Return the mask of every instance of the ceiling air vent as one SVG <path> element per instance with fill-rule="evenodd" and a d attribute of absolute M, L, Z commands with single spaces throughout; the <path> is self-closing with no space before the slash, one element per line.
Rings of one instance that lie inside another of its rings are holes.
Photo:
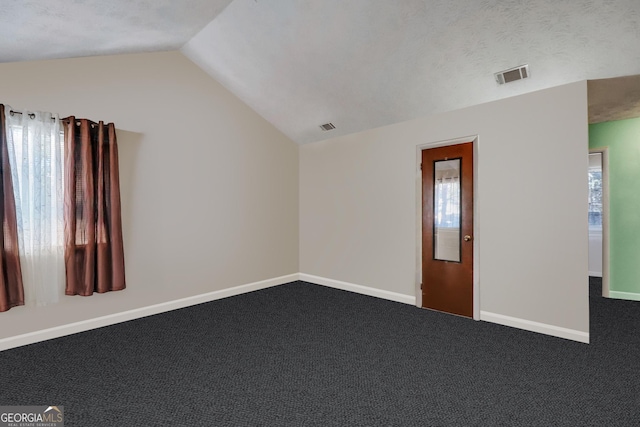
<path fill-rule="evenodd" d="M 335 129 L 335 125 L 334 125 L 331 123 L 325 123 L 327 124 L 320 125 L 320 127 L 323 131 L 327 131 Z"/>
<path fill-rule="evenodd" d="M 494 74 L 497 83 L 501 85 L 507 83 L 513 82 L 519 80 L 529 78 L 529 65 L 522 65 L 517 67 L 502 71 Z"/>

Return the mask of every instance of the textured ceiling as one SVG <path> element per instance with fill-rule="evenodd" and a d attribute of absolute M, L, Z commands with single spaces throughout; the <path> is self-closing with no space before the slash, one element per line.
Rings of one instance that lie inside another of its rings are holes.
<path fill-rule="evenodd" d="M 213 19 L 229 4 L 232 0 L 205 0 L 191 1 L 155 0 L 0 0 L 0 62 L 73 57 L 178 49 Z"/>
<path fill-rule="evenodd" d="M 640 74 L 640 0 L 232 0 L 0 0 L 0 62 L 178 49 L 182 46 L 182 52 L 292 139 L 300 143 L 306 143 L 576 81 Z M 493 72 L 529 63 L 531 78 L 502 86 L 495 84 Z M 334 122 L 336 130 L 321 132 L 319 124 Z"/>
<path fill-rule="evenodd" d="M 184 46 L 183 52 L 283 132 L 299 143 L 306 143 L 439 112 L 446 111 L 571 82 L 640 73 L 640 0 L 634 0 L 348 0 L 234 0 L 220 15 Z M 532 78 L 502 86 L 495 84 L 492 73 L 521 64 L 529 64 Z M 333 122 L 338 129 L 322 133 L 319 124 Z"/>
<path fill-rule="evenodd" d="M 618 120 L 640 117 L 640 75 L 615 78 L 594 80 L 588 82 L 588 91 L 589 123 L 598 123 L 607 121 Z"/>

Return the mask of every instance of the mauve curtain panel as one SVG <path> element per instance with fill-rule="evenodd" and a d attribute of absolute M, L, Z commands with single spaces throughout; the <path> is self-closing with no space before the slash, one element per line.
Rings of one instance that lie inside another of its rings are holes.
<path fill-rule="evenodd" d="M 7 134 L 4 105 L 0 104 L 0 177 L 1 181 L 0 186 L 0 212 L 2 224 L 2 235 L 0 239 L 0 254 L 1 258 L 0 267 L 0 313 L 16 306 L 24 305 L 24 294 L 19 253 L 17 224 L 16 217 L 16 210 L 7 144 Z"/>
<path fill-rule="evenodd" d="M 85 119 L 77 119 L 73 116 L 65 119 L 65 204 L 64 208 L 65 224 L 65 233 L 66 295 L 77 295 L 88 296 L 96 292 L 101 293 L 125 289 L 125 282 L 118 158 L 118 151 L 114 124 L 95 123 Z"/>

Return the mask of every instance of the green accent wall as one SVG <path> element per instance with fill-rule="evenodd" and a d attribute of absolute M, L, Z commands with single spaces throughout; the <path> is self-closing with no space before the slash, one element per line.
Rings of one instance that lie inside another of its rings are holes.
<path fill-rule="evenodd" d="M 634 293 L 640 294 L 640 118 L 594 124 L 589 126 L 589 149 L 608 147 L 609 165 L 610 215 L 610 291 Z"/>

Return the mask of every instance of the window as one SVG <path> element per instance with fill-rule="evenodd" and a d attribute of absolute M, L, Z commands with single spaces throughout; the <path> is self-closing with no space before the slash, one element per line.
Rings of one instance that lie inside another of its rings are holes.
<path fill-rule="evenodd" d="M 30 305 L 43 305 L 57 302 L 64 291 L 65 276 L 64 253 L 64 160 L 64 133 L 59 118 L 49 113 L 13 113 L 6 115 L 7 146 L 15 201 L 19 251 L 22 274 L 25 302 Z"/>
<path fill-rule="evenodd" d="M 602 228 L 602 198 L 603 194 L 602 183 L 601 153 L 589 155 L 590 160 L 590 164 L 588 172 L 589 199 L 588 200 L 588 216 L 589 228 L 594 230 Z"/>
<path fill-rule="evenodd" d="M 45 239 L 38 239 L 38 231 L 32 227 L 26 217 L 39 222 L 56 222 L 62 220 L 62 188 L 64 188 L 64 175 L 62 167 L 58 168 L 50 164 L 57 161 L 62 162 L 64 158 L 64 130 L 58 130 L 58 143 L 54 134 L 44 140 L 36 136 L 37 130 L 33 128 L 28 128 L 26 138 L 23 132 L 23 127 L 14 125 L 7 128 L 10 133 L 8 148 L 12 171 L 18 214 L 17 218 L 19 230 L 23 233 L 23 239 L 36 244 L 43 244 L 38 242 L 47 241 L 59 246 L 63 246 L 63 238 L 62 233 L 58 233 L 55 227 L 50 227 L 47 231 L 51 240 Z M 32 203 L 38 201 L 28 196 L 37 194 L 41 191 L 56 196 L 41 196 L 37 204 Z M 34 170 L 37 165 L 45 173 L 39 177 L 34 176 L 38 171 Z M 33 251 L 33 245 L 26 245 L 25 250 L 28 255 Z M 47 155 L 39 159 L 36 150 Z M 41 189 L 35 188 L 39 181 L 42 185 Z M 58 150 L 58 156 L 52 155 Z M 46 209 L 41 205 L 47 204 Z M 55 203 L 59 199 L 60 203 Z"/>
<path fill-rule="evenodd" d="M 43 305 L 57 302 L 62 295 L 87 295 L 125 289 L 123 242 L 122 238 L 116 131 L 115 125 L 72 116 L 62 120 L 55 114 L 43 112 L 14 111 L 9 106 L 0 105 L 5 120 L 0 129 L 6 140 L 8 163 L 5 173 L 10 170 L 10 189 L 6 187 L 5 196 L 7 213 L 5 225 L 9 231 L 9 239 L 2 254 L 11 270 L 7 281 L 0 283 L 0 292 L 8 296 L 0 306 L 0 312 L 19 305 Z"/>
<path fill-rule="evenodd" d="M 460 228 L 460 170 L 461 166 L 460 159 L 454 159 L 434 162 L 434 178 L 435 182 L 434 201 L 434 222 L 436 228 Z"/>

